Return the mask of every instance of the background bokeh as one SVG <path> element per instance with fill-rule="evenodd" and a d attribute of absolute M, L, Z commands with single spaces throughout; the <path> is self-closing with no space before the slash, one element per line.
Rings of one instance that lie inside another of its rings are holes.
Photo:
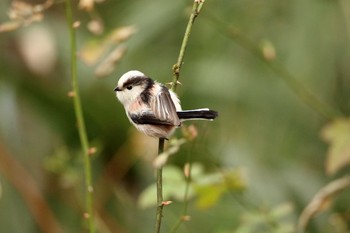
<path fill-rule="evenodd" d="M 199 137 L 181 145 L 178 152 L 170 157 L 166 165 L 174 169 L 165 182 L 172 188 L 169 198 L 175 202 L 165 208 L 163 230 L 167 233 L 181 215 L 183 188 L 175 189 L 184 185 L 185 179 L 172 183 L 172 175 L 178 177 L 187 161 L 192 161 L 198 171 L 198 185 L 194 186 L 190 196 L 188 214 L 192 217 L 179 228 L 178 232 L 222 233 L 235 232 L 294 232 L 298 217 L 316 193 L 330 181 L 350 172 L 346 166 L 336 174 L 328 175 L 325 170 L 329 145 L 321 138 L 321 131 L 330 121 L 340 115 L 347 116 L 350 111 L 350 71 L 349 67 L 350 5 L 346 0 L 313 0 L 307 1 L 207 0 L 192 30 L 180 78 L 181 85 L 177 89 L 184 109 L 207 107 L 219 111 L 220 117 L 212 122 L 194 122 Z M 83 218 L 84 198 L 83 160 L 72 100 L 68 95 L 71 90 L 69 37 L 63 1 L 57 1 L 42 13 L 41 20 L 0 33 L 0 231 L 14 233 L 41 232 L 38 223 L 50 215 L 65 232 L 87 232 Z M 136 69 L 165 84 L 172 80 L 172 67 L 176 62 L 190 11 L 192 2 L 187 0 L 172 1 L 156 0 L 131 1 L 119 0 L 96 3 L 90 12 L 78 8 L 78 1 L 73 1 L 75 19 L 81 22 L 77 29 L 79 85 L 89 141 L 96 151 L 92 158 L 92 167 L 97 224 L 99 232 L 154 232 L 155 207 L 144 192 L 155 183 L 153 163 L 157 151 L 157 140 L 140 135 L 128 122 L 122 106 L 116 99 L 113 90 L 120 76 L 128 70 Z M 350 196 L 347 190 L 334 197 L 333 204 L 309 223 L 308 232 L 350 232 Z M 99 46 L 105 46 L 104 57 L 115 48 L 123 49 L 122 56 L 114 65 L 114 70 L 104 77 L 96 77 L 97 64 L 88 64 L 87 60 Z M 324 114 L 300 95 L 300 87 L 312 93 L 324 104 L 339 114 Z M 11 0 L 0 1 L 0 23 L 8 22 Z M 130 35 L 117 42 L 109 41 L 111 33 L 119 29 Z M 296 88 L 283 75 L 282 69 L 301 85 Z M 97 23 L 95 34 L 87 28 L 90 21 Z M 235 185 L 222 186 L 227 176 L 232 178 Z M 34 215 L 31 206 L 35 206 L 43 212 Z M 147 207 L 140 205 L 140 195 L 148 203 Z M 181 138 L 183 133 L 179 129 L 174 137 Z M 33 5 L 43 3 L 35 0 L 26 2 Z"/>

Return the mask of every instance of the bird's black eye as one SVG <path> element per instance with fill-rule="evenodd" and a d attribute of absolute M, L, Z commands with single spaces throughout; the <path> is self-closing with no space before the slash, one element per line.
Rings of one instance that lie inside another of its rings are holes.
<path fill-rule="evenodd" d="M 132 89 L 132 86 L 130 85 L 126 87 L 129 91 L 130 90 Z"/>

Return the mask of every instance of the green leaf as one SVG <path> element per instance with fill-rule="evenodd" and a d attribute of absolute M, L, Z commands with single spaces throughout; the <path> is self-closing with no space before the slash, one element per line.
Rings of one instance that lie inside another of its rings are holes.
<path fill-rule="evenodd" d="M 270 214 L 272 218 L 277 219 L 283 218 L 291 214 L 292 213 L 294 208 L 292 203 L 286 202 L 287 203 L 282 203 L 277 206 L 276 207 L 272 209 Z"/>
<path fill-rule="evenodd" d="M 198 163 L 193 163 L 191 167 L 191 176 L 193 180 L 194 178 L 194 180 L 200 177 L 204 174 L 204 166 L 202 164 Z"/>
<path fill-rule="evenodd" d="M 246 189 L 247 183 L 244 172 L 243 173 L 242 169 L 237 169 L 233 170 L 227 170 L 223 172 L 224 177 L 225 179 L 225 183 L 228 189 L 236 191 L 243 191 Z"/>
<path fill-rule="evenodd" d="M 186 142 L 186 140 L 182 139 L 173 138 L 169 143 L 170 145 L 162 154 L 158 155 L 154 161 L 153 160 L 153 165 L 155 168 L 159 168 L 165 165 L 168 160 L 169 157 L 174 154 L 177 153 L 180 148 L 180 146 Z"/>
<path fill-rule="evenodd" d="M 165 202 L 171 198 L 182 201 L 185 192 L 186 184 L 184 176 L 182 170 L 174 166 L 169 166 L 163 167 L 163 198 Z M 157 204 L 156 196 L 156 185 L 157 184 L 153 183 L 147 187 L 140 195 L 138 201 L 138 205 L 142 208 L 146 208 L 154 206 Z M 193 196 L 193 189 L 191 186 L 189 192 L 189 197 Z"/>
<path fill-rule="evenodd" d="M 165 183 L 169 182 L 171 183 L 176 182 L 180 182 L 184 181 L 184 176 L 182 170 L 175 166 L 170 165 L 163 168 L 163 179 Z"/>
<path fill-rule="evenodd" d="M 221 196 L 225 191 L 225 187 L 221 186 L 218 186 L 213 185 L 209 186 L 200 186 L 196 187 L 196 191 L 198 195 L 198 198 L 196 203 L 198 208 L 205 209 L 211 207 L 217 203 Z"/>
<path fill-rule="evenodd" d="M 330 145 L 326 162 L 326 171 L 328 175 L 333 175 L 345 166 L 349 164 L 350 160 L 350 119 L 340 118 L 342 119 L 337 119 L 324 127 L 321 133 L 323 139 L 330 144 Z"/>
<path fill-rule="evenodd" d="M 191 168 L 192 180 L 189 186 L 188 194 L 188 198 L 197 197 L 196 203 L 199 208 L 204 209 L 209 208 L 216 204 L 220 199 L 228 190 L 242 192 L 246 187 L 246 180 L 243 175 L 242 169 L 225 170 L 207 174 L 204 173 L 204 169 L 202 165 L 197 163 L 193 163 Z M 175 166 L 168 165 L 163 168 L 163 198 L 165 202 L 172 198 L 179 201 L 183 201 L 186 188 L 186 181 L 185 176 L 182 170 Z M 141 208 L 147 208 L 156 205 L 156 185 L 154 182 L 142 192 L 139 197 L 138 203 Z"/>
<path fill-rule="evenodd" d="M 219 200 L 223 194 L 230 190 L 233 191 L 237 191 L 242 192 L 246 187 L 246 180 L 243 175 L 241 169 L 233 169 L 231 170 L 224 170 L 209 174 L 200 174 L 199 172 L 194 180 L 194 185 L 197 196 L 198 196 L 197 203 L 196 203 L 198 207 L 204 209 L 209 208 L 216 204 Z"/>
<path fill-rule="evenodd" d="M 156 195 L 156 184 L 154 183 L 150 185 L 145 189 L 143 190 L 138 199 L 138 205 L 140 208 L 145 209 L 156 205 L 157 204 Z"/>
<path fill-rule="evenodd" d="M 241 219 L 241 223 L 239 227 L 234 232 L 241 233 L 291 233 L 295 231 L 294 226 L 291 217 L 293 213 L 293 208 L 292 204 L 288 203 L 282 203 L 277 206 L 273 208 L 267 207 L 262 208 L 249 211 L 243 214 Z"/>

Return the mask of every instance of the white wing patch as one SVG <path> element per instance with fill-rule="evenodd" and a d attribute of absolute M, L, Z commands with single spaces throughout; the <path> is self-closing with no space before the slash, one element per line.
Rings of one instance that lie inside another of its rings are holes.
<path fill-rule="evenodd" d="M 162 87 L 162 88 L 154 98 L 151 103 L 151 108 L 156 118 L 160 119 L 162 121 L 168 121 L 172 123 L 173 125 L 178 126 L 181 124 L 177 114 L 175 105 L 167 88 L 166 87 Z"/>

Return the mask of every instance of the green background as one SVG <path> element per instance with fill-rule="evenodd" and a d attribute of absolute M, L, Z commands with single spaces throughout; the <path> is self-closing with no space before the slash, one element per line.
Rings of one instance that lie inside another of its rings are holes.
<path fill-rule="evenodd" d="M 182 169 L 191 153 L 191 160 L 203 168 L 202 176 L 238 169 L 243 177 L 244 190 L 227 187 L 210 205 L 198 207 L 199 191 L 190 198 L 188 212 L 192 219 L 180 227 L 178 232 L 226 233 L 231 232 L 292 232 L 302 211 L 319 189 L 338 176 L 348 173 L 348 168 L 341 170 L 334 177 L 325 173 L 328 145 L 321 139 L 321 130 L 334 115 L 325 116 L 306 103 L 280 73 L 276 73 L 267 62 L 248 48 L 272 49 L 280 66 L 325 104 L 346 116 L 350 113 L 350 80 L 349 55 L 350 21 L 350 4 L 345 0 L 334 1 L 328 0 L 261 1 L 255 0 L 207 0 L 193 27 L 188 45 L 177 91 L 184 109 L 208 107 L 217 110 L 221 116 L 212 122 L 194 122 L 199 134 L 195 141 L 185 143 L 175 155 L 171 156 L 167 164 Z M 27 202 L 36 204 L 36 198 L 22 198 L 31 191 L 32 184 L 40 191 L 58 223 L 67 232 L 86 232 L 83 219 L 84 203 L 83 161 L 72 101 L 67 94 L 71 90 L 69 37 L 63 3 L 58 2 L 44 12 L 43 20 L 10 32 L 2 32 L 0 38 L 0 155 L 9 157 L 23 168 L 5 164 L 12 172 L 10 176 L 0 169 L 0 231 L 12 233 L 41 232 Z M 176 62 L 190 11 L 192 2 L 183 0 L 174 1 L 154 0 L 133 1 L 119 0 L 95 4 L 94 15 L 78 9 L 74 0 L 74 17 L 82 23 L 77 30 L 78 51 L 87 43 L 100 40 L 119 27 L 133 25 L 138 31 L 122 44 L 127 47 L 127 51 L 112 73 L 105 78 L 95 78 L 94 67 L 78 60 L 78 75 L 85 120 L 90 144 L 98 150 L 92 158 L 92 168 L 98 232 L 153 232 L 155 217 L 155 206 L 143 209 L 138 204 L 140 195 L 155 179 L 152 162 L 157 150 L 157 140 L 141 136 L 129 123 L 122 106 L 117 100 L 113 91 L 120 76 L 129 70 L 136 69 L 163 83 L 172 81 L 172 67 Z M 308 232 L 348 232 L 350 222 L 349 193 L 345 191 L 336 198 L 331 208 L 311 221 Z M 184 204 L 175 198 L 172 205 L 165 207 L 162 230 L 167 233 L 180 216 Z M 97 36 L 88 31 L 86 25 L 98 14 L 104 24 L 104 32 Z M 9 21 L 7 13 L 10 8 L 10 1 L 0 1 L 0 22 Z M 238 39 L 227 36 L 233 27 L 243 36 Z M 19 184 L 28 185 L 21 189 L 15 185 L 13 179 L 20 179 Z M 26 57 L 28 47 L 33 50 L 34 57 Z M 219 189 L 214 185 L 208 185 L 209 192 Z M 181 137 L 181 129 L 174 136 Z M 213 17 L 220 19 L 219 23 L 213 21 Z"/>

